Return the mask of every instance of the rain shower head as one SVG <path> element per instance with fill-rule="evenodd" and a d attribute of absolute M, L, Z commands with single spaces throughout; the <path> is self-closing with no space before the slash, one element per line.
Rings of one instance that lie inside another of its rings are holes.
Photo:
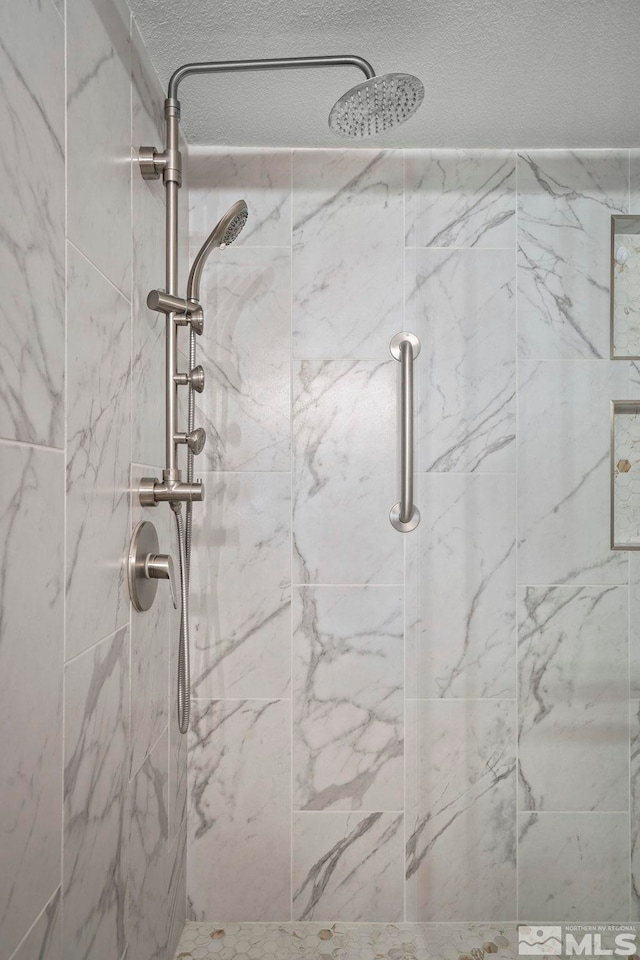
<path fill-rule="evenodd" d="M 199 300 L 200 281 L 206 260 L 213 249 L 218 248 L 222 249 L 234 242 L 244 227 L 248 217 L 248 209 L 245 201 L 241 200 L 233 204 L 217 224 L 199 251 L 194 261 L 189 275 L 187 287 L 187 300 Z"/>
<path fill-rule="evenodd" d="M 418 110 L 424 98 L 424 86 L 417 77 L 407 74 L 394 73 L 380 76 L 374 76 L 347 91 L 336 103 L 331 110 L 328 123 L 331 130 L 343 137 L 359 139 L 375 136 L 408 119 Z"/>

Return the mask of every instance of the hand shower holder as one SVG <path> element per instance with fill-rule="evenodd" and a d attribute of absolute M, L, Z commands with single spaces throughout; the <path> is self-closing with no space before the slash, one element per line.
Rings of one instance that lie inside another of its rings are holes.
<path fill-rule="evenodd" d="M 177 326 L 185 326 L 190 325 L 196 334 L 201 335 L 204 327 L 204 314 L 200 302 L 196 300 L 188 300 L 154 289 L 147 295 L 147 305 L 149 309 L 167 316 L 173 314 L 173 320 Z"/>

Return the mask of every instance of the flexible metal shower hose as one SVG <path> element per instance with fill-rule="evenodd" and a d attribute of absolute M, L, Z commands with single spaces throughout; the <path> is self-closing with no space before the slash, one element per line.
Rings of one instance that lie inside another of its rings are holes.
<path fill-rule="evenodd" d="M 188 571 L 185 530 L 181 510 L 177 510 L 175 514 L 179 549 L 181 597 L 181 616 L 178 661 L 177 703 L 178 713 L 178 723 L 180 731 L 183 735 L 188 731 L 190 714 L 190 661 L 189 638 L 189 594 Z"/>
<path fill-rule="evenodd" d="M 192 532 L 192 502 L 186 501 L 186 520 L 184 524 L 181 510 L 175 511 L 179 552 L 181 592 L 181 614 L 178 661 L 177 695 L 178 723 L 180 732 L 184 734 L 188 731 L 190 719 L 190 634 L 189 611 L 190 569 Z M 195 420 L 195 396 L 193 388 L 189 384 L 188 393 L 188 432 L 193 431 Z M 196 334 L 190 329 L 189 352 L 189 369 L 195 368 L 196 350 Z M 194 458 L 192 451 L 188 449 L 187 458 L 187 482 L 193 482 Z"/>

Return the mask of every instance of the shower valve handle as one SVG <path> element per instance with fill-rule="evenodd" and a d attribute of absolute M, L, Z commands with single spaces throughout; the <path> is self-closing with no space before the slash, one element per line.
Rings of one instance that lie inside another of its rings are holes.
<path fill-rule="evenodd" d="M 145 576 L 149 579 L 165 579 L 169 580 L 172 602 L 175 610 L 177 608 L 177 599 L 175 573 L 173 560 L 170 555 L 154 554 L 148 554 L 145 561 Z"/>

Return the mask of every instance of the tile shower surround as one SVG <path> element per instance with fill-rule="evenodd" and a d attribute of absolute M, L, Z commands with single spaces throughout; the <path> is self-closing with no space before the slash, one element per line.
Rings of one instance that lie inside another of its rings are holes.
<path fill-rule="evenodd" d="M 209 262 L 202 282 L 212 318 L 201 340 L 209 388 L 197 402 L 212 439 L 203 455 L 209 499 L 195 516 L 193 695 L 195 721 L 190 735 L 187 886 L 190 917 L 232 927 L 244 943 L 242 922 L 299 922 L 300 937 L 314 923 L 640 921 L 640 720 L 639 559 L 608 550 L 609 399 L 640 396 L 637 366 L 608 360 L 608 283 L 610 214 L 640 210 L 640 153 L 626 151 L 530 152 L 190 149 L 190 239 L 192 255 L 229 203 L 245 196 L 251 216 L 238 243 Z M 423 522 L 404 538 L 391 528 L 387 513 L 398 497 L 397 363 L 389 357 L 388 339 L 402 328 L 416 332 L 423 346 L 416 362 L 416 496 Z"/>
<path fill-rule="evenodd" d="M 211 318 L 201 345 L 209 380 L 202 417 L 211 437 L 203 461 L 207 484 L 194 563 L 194 726 L 190 740 L 189 901 L 196 919 L 326 922 L 479 921 L 493 938 L 503 920 L 640 920 L 640 645 L 634 612 L 640 603 L 640 561 L 607 551 L 607 400 L 638 396 L 638 369 L 606 360 L 609 215 L 640 210 L 640 162 L 636 153 L 447 153 L 376 151 L 192 151 L 191 227 L 194 246 L 234 199 L 245 195 L 252 215 L 240 242 L 210 264 L 205 278 Z M 120 566 L 131 528 L 145 513 L 127 494 L 138 478 L 162 465 L 163 325 L 144 308 L 145 292 L 163 276 L 162 188 L 130 174 L 131 149 L 160 139 L 162 94 L 124 0 L 24 0 L 18 17 L 0 6 L 2 107 L 7 112 L 4 165 L 10 188 L 0 194 L 4 334 L 0 351 L 0 677 L 3 869 L 0 875 L 0 960 L 166 960 L 183 927 L 186 877 L 186 741 L 177 736 L 174 699 L 176 621 L 164 592 L 148 616 L 131 613 Z M 402 326 L 419 333 L 416 495 L 424 520 L 411 538 L 392 532 L 386 514 L 397 497 L 395 418 L 397 371 L 387 341 Z M 168 511 L 155 513 L 161 540 L 176 552 Z"/>
<path fill-rule="evenodd" d="M 177 622 L 163 586 L 153 610 L 143 616 L 130 609 L 122 563 L 133 523 L 150 514 L 128 496 L 131 483 L 160 470 L 163 460 L 163 415 L 158 399 L 164 376 L 164 324 L 145 309 L 146 292 L 163 279 L 164 210 L 161 184 L 145 184 L 128 161 L 139 144 L 161 140 L 163 94 L 124 0 L 25 0 L 21 4 L 0 3 L 0 111 L 4 111 L 3 167 L 6 187 L 0 192 L 2 308 L 0 358 L 0 761 L 0 791 L 0 960 L 123 960 L 168 960 L 173 954 L 185 917 L 186 743 L 177 733 L 173 692 Z M 169 510 L 153 513 L 162 546 L 176 553 Z M 184 190 L 181 268 L 186 265 L 187 198 Z"/>

